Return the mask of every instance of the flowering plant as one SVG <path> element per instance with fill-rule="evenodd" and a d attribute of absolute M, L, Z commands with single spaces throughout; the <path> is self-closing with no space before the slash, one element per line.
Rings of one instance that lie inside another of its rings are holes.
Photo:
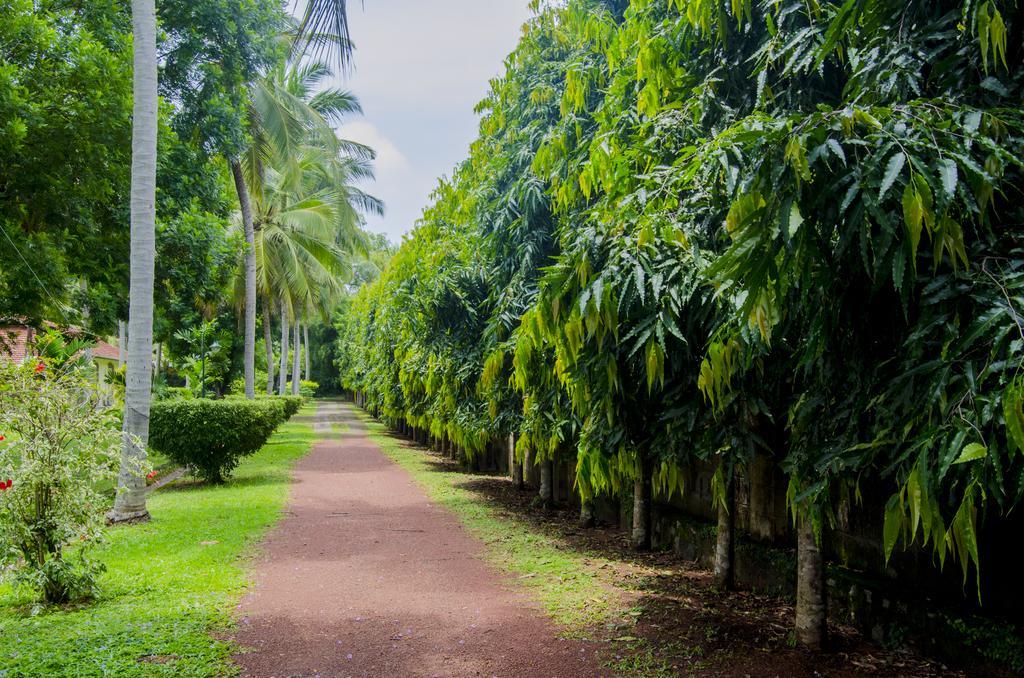
<path fill-rule="evenodd" d="M 46 603 L 62 603 L 92 595 L 96 577 L 103 567 L 89 557 L 90 546 L 96 542 L 104 526 L 103 511 L 108 501 L 97 488 L 110 485 L 117 476 L 121 438 L 118 412 L 100 407 L 100 396 L 81 371 L 69 365 L 55 368 L 37 360 L 21 364 L 0 361 L 0 483 L 4 488 L 0 493 L 0 566 L 10 565 L 17 583 L 31 587 Z"/>

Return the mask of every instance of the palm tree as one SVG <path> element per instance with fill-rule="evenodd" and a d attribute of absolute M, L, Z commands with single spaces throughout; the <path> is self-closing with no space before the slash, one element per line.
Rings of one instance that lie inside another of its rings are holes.
<path fill-rule="evenodd" d="M 298 324 L 300 313 L 329 312 L 324 305 L 341 291 L 340 277 L 350 274 L 348 260 L 352 251 L 365 250 L 361 213 L 383 211 L 380 202 L 352 185 L 357 180 L 372 177 L 370 148 L 338 138 L 333 127 L 350 113 L 361 111 L 357 100 L 346 91 L 319 88 L 332 72 L 321 63 L 291 63 L 276 67 L 254 87 L 251 99 L 253 144 L 238 165 L 242 180 L 235 185 L 245 189 L 254 242 L 246 252 L 245 303 L 248 312 L 249 290 L 249 251 L 254 263 L 253 295 L 261 296 L 265 310 L 264 329 L 268 369 L 267 393 L 274 392 L 274 361 L 270 338 L 274 301 L 282 310 L 282 343 L 287 343 L 292 317 Z M 278 392 L 286 382 L 287 362 L 279 364 Z M 250 225 L 243 210 L 242 223 L 248 239 Z"/>
<path fill-rule="evenodd" d="M 340 65 L 345 66 L 351 57 L 352 47 L 349 37 L 346 0 L 306 0 L 303 4 L 296 1 L 291 8 L 296 11 L 302 8 L 298 23 L 292 36 L 292 54 L 299 60 L 308 53 L 318 56 L 329 50 L 334 54 Z M 255 227 L 248 188 L 240 159 L 236 158 L 231 161 L 232 173 L 239 201 L 245 241 L 244 368 L 245 395 L 250 399 L 255 397 L 256 270 L 255 237 Z M 260 120 L 255 118 L 252 130 L 257 140 L 261 135 Z M 272 383 L 272 360 L 268 360 L 268 392 Z M 269 337 L 269 327 L 265 332 L 265 342 Z"/>
<path fill-rule="evenodd" d="M 116 500 L 110 515 L 112 522 L 147 518 L 145 483 L 141 470 L 146 458 L 152 381 L 153 296 L 155 270 L 155 205 L 158 113 L 155 0 L 132 0 L 134 47 L 134 92 L 130 219 L 131 223 L 130 286 L 127 369 L 123 431 L 124 437 Z"/>

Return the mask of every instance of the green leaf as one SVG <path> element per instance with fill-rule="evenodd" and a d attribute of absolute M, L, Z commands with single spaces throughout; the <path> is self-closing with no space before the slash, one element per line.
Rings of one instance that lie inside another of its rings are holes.
<path fill-rule="evenodd" d="M 922 199 L 916 188 L 915 182 L 911 181 L 907 185 L 904 190 L 902 201 L 904 220 L 911 238 L 912 259 L 916 259 L 917 252 L 921 236 L 924 211 Z"/>
<path fill-rule="evenodd" d="M 885 558 L 887 564 L 890 559 L 894 548 L 899 538 L 904 518 L 904 513 L 897 494 L 890 499 L 885 513 L 883 531 L 883 535 Z"/>
<path fill-rule="evenodd" d="M 885 195 L 895 182 L 906 162 L 906 155 L 901 151 L 897 151 L 889 160 L 883 177 L 879 192 L 879 200 L 884 199 Z"/>
<path fill-rule="evenodd" d="M 970 443 L 964 447 L 960 455 L 952 464 L 958 464 L 965 463 L 986 457 L 988 453 L 987 447 L 978 443 Z"/>
<path fill-rule="evenodd" d="M 908 477 L 907 486 L 907 499 L 911 514 L 911 526 L 910 533 L 912 539 L 916 534 L 919 523 L 920 525 L 922 501 L 922 491 L 919 468 L 916 465 Z"/>
<path fill-rule="evenodd" d="M 805 222 L 800 212 L 799 207 L 796 202 L 793 202 L 790 209 L 788 224 L 788 232 L 790 239 L 796 234 L 800 227 Z"/>
<path fill-rule="evenodd" d="M 1003 394 L 1003 410 L 1009 446 L 1011 452 L 1018 450 L 1024 451 L 1024 403 L 1017 390 L 1011 385 Z"/>
<path fill-rule="evenodd" d="M 939 173 L 944 192 L 947 199 L 953 199 L 958 181 L 957 167 L 955 162 L 952 159 L 947 158 L 940 160 L 939 167 Z"/>

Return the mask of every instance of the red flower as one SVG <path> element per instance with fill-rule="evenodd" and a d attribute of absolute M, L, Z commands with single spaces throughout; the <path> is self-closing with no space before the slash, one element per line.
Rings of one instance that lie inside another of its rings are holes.
<path fill-rule="evenodd" d="M 0 442 L 2 442 L 6 439 L 4 435 L 0 434 Z"/>
<path fill-rule="evenodd" d="M 156 471 L 151 471 L 145 476 L 149 479 L 156 477 L 157 473 Z"/>
<path fill-rule="evenodd" d="M 13 484 L 13 482 L 11 479 L 7 479 L 5 483 L 0 483 L 0 489 L 6 490 L 11 488 Z"/>
<path fill-rule="evenodd" d="M 45 365 L 46 364 L 41 361 L 40 360 L 35 367 L 35 373 L 38 374 L 44 371 L 45 369 Z"/>

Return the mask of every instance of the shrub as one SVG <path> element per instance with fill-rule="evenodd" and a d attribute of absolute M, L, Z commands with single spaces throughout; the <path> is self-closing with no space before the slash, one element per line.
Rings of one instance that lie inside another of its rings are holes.
<path fill-rule="evenodd" d="M 304 403 L 305 399 L 303 396 L 297 396 L 287 395 L 285 396 L 272 396 L 271 398 L 284 404 L 285 411 L 284 419 L 289 419 L 299 411 Z"/>
<path fill-rule="evenodd" d="M 95 488 L 112 483 L 116 477 L 122 439 L 117 412 L 100 407 L 101 395 L 91 384 L 83 370 L 70 367 L 54 370 L 41 361 L 22 365 L 0 361 L 0 485 L 0 572 L 7 565 L 14 569 L 16 583 L 29 586 L 46 603 L 65 603 L 92 596 L 103 565 L 89 558 L 89 548 L 99 540 L 104 525 L 103 512 L 104 498 Z"/>
<path fill-rule="evenodd" d="M 165 400 L 186 399 L 192 399 L 196 397 L 189 387 L 167 387 L 156 393 L 157 400 L 161 401 Z"/>
<path fill-rule="evenodd" d="M 255 400 L 231 399 L 220 400 L 200 399 L 183 399 L 164 401 L 154 404 L 151 412 L 149 444 L 153 449 L 166 455 L 174 462 L 187 467 L 207 482 L 222 483 L 237 466 L 241 458 L 255 453 L 263 446 L 280 423 L 286 419 L 287 404 L 276 399 L 264 398 Z"/>
<path fill-rule="evenodd" d="M 319 383 L 308 380 L 300 380 L 300 395 L 307 398 L 312 398 L 316 396 L 319 389 Z"/>
<path fill-rule="evenodd" d="M 240 395 L 244 396 L 245 392 L 245 385 L 244 376 L 240 376 L 231 381 L 228 390 L 228 394 L 233 395 Z M 260 370 L 256 370 L 255 375 L 254 382 L 256 390 L 256 394 L 259 395 L 260 391 L 264 388 L 267 380 L 267 375 L 266 371 Z"/>

